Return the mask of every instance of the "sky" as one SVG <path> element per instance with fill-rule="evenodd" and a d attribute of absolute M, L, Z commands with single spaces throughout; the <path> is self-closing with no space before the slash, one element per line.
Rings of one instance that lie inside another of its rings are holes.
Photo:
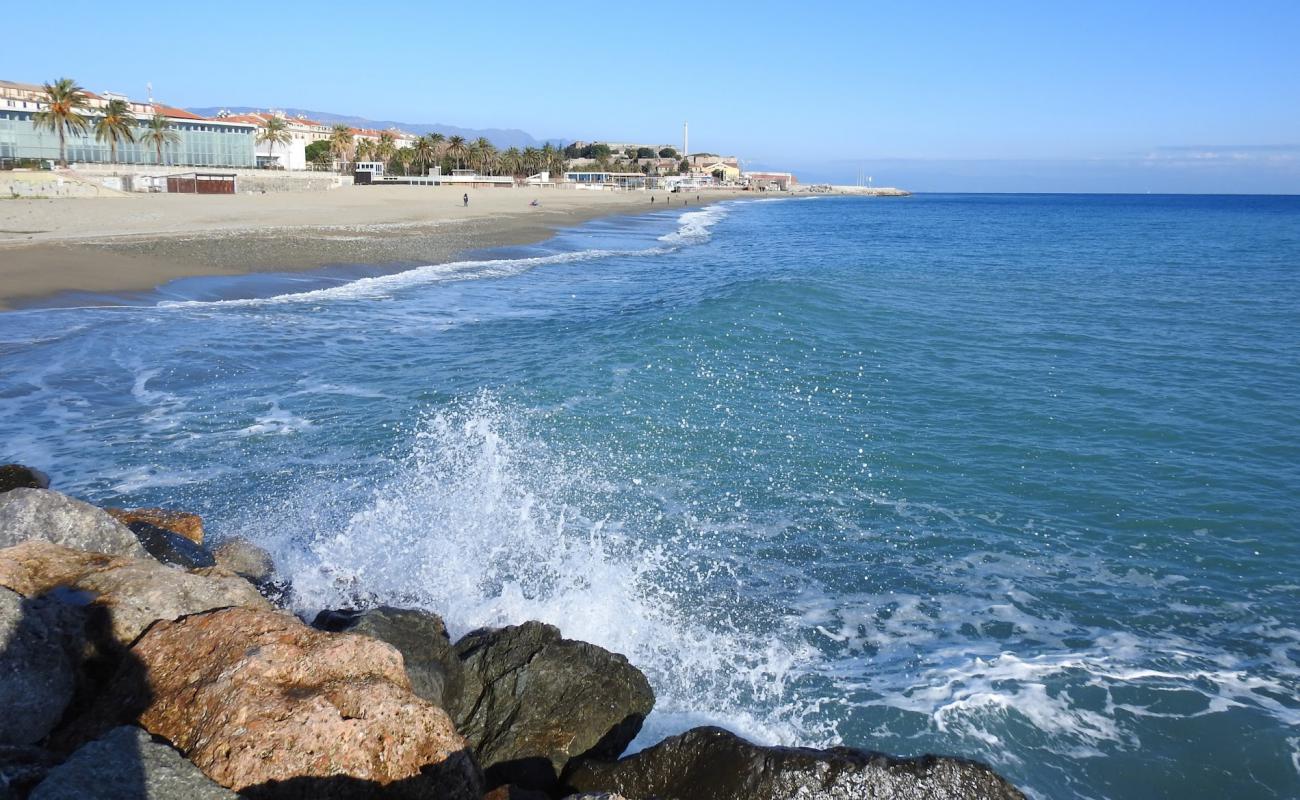
<path fill-rule="evenodd" d="M 690 121 L 690 150 L 739 155 L 752 168 L 793 169 L 801 180 L 852 183 L 862 177 L 919 191 L 1300 192 L 1300 0 L 1071 2 L 839 0 L 555 4 L 540 2 L 294 2 L 111 3 L 64 0 L 58 25 L 33 25 L 8 37 L 0 55 L 0 78 L 38 83 L 67 75 L 93 91 L 119 91 L 141 98 L 150 82 L 157 100 L 184 107 L 235 105 L 299 108 L 419 123 L 440 123 L 475 128 L 520 128 L 539 138 L 679 142 L 683 121 Z"/>

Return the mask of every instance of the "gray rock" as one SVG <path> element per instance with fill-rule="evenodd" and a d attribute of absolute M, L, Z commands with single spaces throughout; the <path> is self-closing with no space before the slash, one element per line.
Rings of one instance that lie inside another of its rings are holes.
<path fill-rule="evenodd" d="M 50 484 L 49 477 L 42 471 L 19 464 L 0 465 L 0 494 L 18 488 L 25 488 L 48 489 Z"/>
<path fill-rule="evenodd" d="M 51 768 L 58 764 L 60 759 L 52 752 L 37 747 L 0 745 L 0 800 L 8 800 L 26 797 L 31 788 L 41 781 Z"/>
<path fill-rule="evenodd" d="M 86 797 L 107 800 L 236 800 L 239 796 L 215 783 L 168 745 L 156 742 L 148 733 L 136 727 L 124 726 L 112 730 L 102 737 L 81 747 L 63 764 L 51 770 L 46 777 L 31 793 L 29 800 L 82 800 Z"/>
<path fill-rule="evenodd" d="M 632 800 L 783 800 L 795 798 L 809 800 L 1024 800 L 1024 795 L 988 767 L 975 761 L 930 755 L 904 759 L 848 748 L 823 750 L 758 746 L 720 728 L 696 728 L 620 761 L 611 763 L 589 758 L 573 764 L 561 780 L 566 790 L 582 792 L 616 792 Z"/>
<path fill-rule="evenodd" d="M 464 668 L 464 686 L 456 717 L 457 728 L 473 746 L 491 786 L 513 783 L 520 787 L 549 789 L 570 759 L 586 754 L 615 759 L 636 735 L 655 701 L 646 677 L 622 656 L 583 642 L 562 639 L 556 627 L 532 621 L 522 625 L 471 633 L 455 646 Z"/>
<path fill-rule="evenodd" d="M 255 583 L 271 581 L 275 574 L 274 563 L 269 553 L 264 549 L 241 538 L 232 538 L 224 541 L 212 552 L 217 564 Z"/>
<path fill-rule="evenodd" d="M 32 540 L 46 541 L 89 552 L 138 557 L 147 557 L 147 552 L 130 530 L 97 507 L 47 489 L 18 488 L 0 494 L 0 549 Z"/>
<path fill-rule="evenodd" d="M 76 692 L 78 663 L 77 658 L 80 623 L 76 610 L 46 598 L 29 599 L 0 586 L 0 720 L 0 745 L 33 745 L 44 739 L 60 721 Z"/>
<path fill-rule="evenodd" d="M 213 555 L 202 546 L 174 531 L 145 522 L 132 522 L 127 525 L 152 557 L 163 563 L 178 566 L 184 569 L 199 569 L 216 566 L 216 561 Z"/>

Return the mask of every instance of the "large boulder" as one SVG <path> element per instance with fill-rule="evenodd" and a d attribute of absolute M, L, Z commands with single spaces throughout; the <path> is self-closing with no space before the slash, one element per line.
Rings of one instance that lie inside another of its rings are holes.
<path fill-rule="evenodd" d="M 195 544 L 202 545 L 204 538 L 203 520 L 198 514 L 159 508 L 144 508 L 132 509 L 106 508 L 105 511 L 123 524 L 130 527 L 137 522 L 169 530 L 186 538 Z"/>
<path fill-rule="evenodd" d="M 56 589 L 75 590 L 83 595 L 86 604 L 106 613 L 111 636 L 123 647 L 129 646 L 154 620 L 166 620 L 217 608 L 244 606 L 270 610 L 269 604 L 246 580 L 217 568 L 191 574 L 165 566 L 150 558 L 127 558 L 87 552 L 41 541 L 31 541 L 0 551 L 0 584 L 28 597 L 36 597 Z"/>
<path fill-rule="evenodd" d="M 81 550 L 104 554 L 143 557 L 148 554 L 132 532 L 101 509 L 50 490 L 30 488 L 18 488 L 0 494 L 0 549 L 32 540 L 46 541 Z"/>
<path fill-rule="evenodd" d="M 50 478 L 43 472 L 33 468 L 18 464 L 0 465 L 0 493 L 20 488 L 48 489 L 50 485 Z"/>
<path fill-rule="evenodd" d="M 40 782 L 52 767 L 56 766 L 60 760 L 56 754 L 40 747 L 0 745 L 0 800 L 9 800 L 26 797 L 31 788 Z"/>
<path fill-rule="evenodd" d="M 407 674 L 416 695 L 443 708 L 455 718 L 463 684 L 463 668 L 448 635 L 445 625 L 439 616 L 429 612 L 389 607 L 379 607 L 368 610 L 325 610 L 316 615 L 313 626 L 319 629 L 334 632 L 347 632 L 370 636 L 390 644 L 402 654 Z"/>
<path fill-rule="evenodd" d="M 969 760 L 929 755 L 905 759 L 842 747 L 826 750 L 758 746 L 720 728 L 695 728 L 618 762 L 587 759 L 573 765 L 562 779 L 567 790 L 617 792 L 632 800 L 780 800 L 796 797 L 807 800 L 1023 800 L 1023 794 L 985 765 Z"/>
<path fill-rule="evenodd" d="M 81 800 L 86 797 L 102 800 L 237 800 L 238 795 L 218 785 L 168 745 L 157 742 L 139 727 L 123 726 L 109 732 L 101 738 L 81 747 L 63 764 L 51 770 L 30 794 L 29 800 Z"/>
<path fill-rule="evenodd" d="M 120 719 L 135 717 L 145 729 L 170 741 L 210 778 L 246 797 L 269 798 L 409 797 L 480 798 L 483 780 L 470 751 L 445 712 L 413 695 L 397 650 L 369 637 L 316 631 L 285 614 L 250 608 L 229 608 L 155 624 L 136 644 L 109 689 L 101 712 Z"/>
<path fill-rule="evenodd" d="M 149 554 L 160 562 L 189 570 L 212 567 L 217 565 L 213 555 L 200 545 L 169 529 L 156 526 L 146 522 L 137 521 L 129 524 L 128 528 L 134 533 Z"/>
<path fill-rule="evenodd" d="M 56 727 L 76 692 L 81 617 L 76 610 L 50 598 L 29 599 L 0 586 L 0 721 L 0 745 L 17 746 L 32 745 L 41 741 Z"/>
<path fill-rule="evenodd" d="M 638 732 L 655 699 L 646 677 L 622 656 L 584 642 L 562 639 L 557 627 L 530 621 L 522 625 L 470 633 L 455 646 L 464 670 L 462 698 L 458 705 L 457 727 L 473 746 L 492 786 L 511 783 L 527 788 L 549 788 L 570 759 L 586 754 L 615 759 Z"/>

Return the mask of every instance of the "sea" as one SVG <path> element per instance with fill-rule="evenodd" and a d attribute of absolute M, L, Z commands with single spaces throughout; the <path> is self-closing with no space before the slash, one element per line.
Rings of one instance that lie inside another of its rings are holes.
<path fill-rule="evenodd" d="M 105 505 L 164 505 L 201 513 L 213 542 L 239 535 L 267 547 L 292 583 L 295 610 L 386 604 L 435 610 L 454 633 L 536 619 L 627 656 L 651 681 L 658 700 L 633 750 L 697 725 L 720 725 L 760 743 L 962 755 L 987 762 L 1035 798 L 1300 798 L 1300 197 L 920 194 L 909 198 L 805 197 L 672 207 L 589 222 L 536 245 L 472 253 L 458 262 L 400 270 L 355 264 L 319 272 L 179 280 L 151 292 L 104 298 L 67 295 L 0 316 L 0 458 L 45 468 L 60 489 Z"/>

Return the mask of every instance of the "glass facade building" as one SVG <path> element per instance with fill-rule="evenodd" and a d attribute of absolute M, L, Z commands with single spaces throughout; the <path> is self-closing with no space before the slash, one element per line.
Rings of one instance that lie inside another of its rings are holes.
<path fill-rule="evenodd" d="M 212 120 L 171 118 L 171 128 L 177 135 L 177 141 L 163 146 L 163 166 L 242 167 L 256 167 L 255 146 L 257 126 Z M 34 123 L 32 111 L 0 108 L 0 160 L 33 159 L 57 160 L 59 156 L 58 134 L 47 129 L 38 129 Z M 85 133 L 68 133 L 66 150 L 69 163 L 110 163 L 110 143 L 98 141 L 93 132 L 95 114 L 85 115 L 90 123 Z M 145 120 L 140 120 L 134 128 L 136 142 L 119 142 L 115 163 L 150 165 L 158 165 L 157 146 L 143 140 L 146 129 Z"/>

